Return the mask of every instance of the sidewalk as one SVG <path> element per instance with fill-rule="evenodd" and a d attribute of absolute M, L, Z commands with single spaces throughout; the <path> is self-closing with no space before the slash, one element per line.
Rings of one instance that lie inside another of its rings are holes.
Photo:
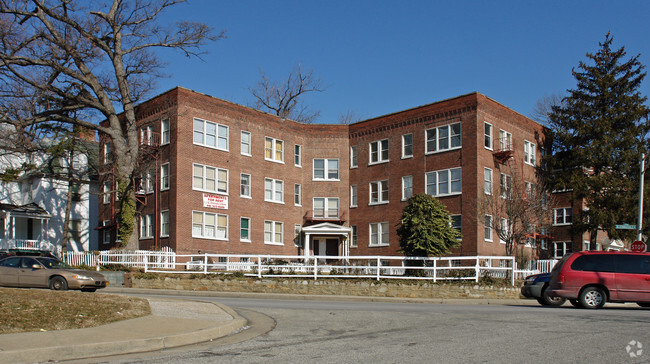
<path fill-rule="evenodd" d="M 226 336 L 246 326 L 246 320 L 228 307 L 218 303 L 199 301 L 186 301 L 157 298 L 149 300 L 153 315 L 113 323 L 97 327 L 72 330 L 62 330 L 43 332 L 32 332 L 0 335 L 0 363 L 36 362 L 78 359 L 130 353 L 151 351 L 203 342 Z"/>

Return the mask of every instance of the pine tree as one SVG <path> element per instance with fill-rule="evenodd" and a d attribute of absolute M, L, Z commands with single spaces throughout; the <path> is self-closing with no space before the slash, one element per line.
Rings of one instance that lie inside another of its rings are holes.
<path fill-rule="evenodd" d="M 641 153 L 647 149 L 645 137 L 649 129 L 646 97 L 642 96 L 639 89 L 646 75 L 638 55 L 625 60 L 626 52 L 624 47 L 612 50 L 613 37 L 608 33 L 603 43 L 599 43 L 600 49 L 594 54 L 585 54 L 593 63 L 580 62 L 577 72 L 574 68 L 572 73 L 577 82 L 576 88 L 568 91 L 568 95 L 559 106 L 554 106 L 549 116 L 553 153 L 545 158 L 546 169 L 554 188 L 571 190 L 574 206 L 586 206 L 574 217 L 572 231 L 575 235 L 590 231 L 591 249 L 596 246 L 596 232 L 602 228 L 612 238 L 619 238 L 631 232 L 617 231 L 614 226 L 618 223 L 634 221 L 636 203 L 638 196 L 638 181 Z"/>

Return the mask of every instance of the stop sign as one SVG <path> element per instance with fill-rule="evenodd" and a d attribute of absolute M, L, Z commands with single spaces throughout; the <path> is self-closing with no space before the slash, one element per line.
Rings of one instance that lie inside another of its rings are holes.
<path fill-rule="evenodd" d="M 634 252 L 645 252 L 647 248 L 647 244 L 641 241 L 634 241 L 630 246 L 630 250 Z"/>

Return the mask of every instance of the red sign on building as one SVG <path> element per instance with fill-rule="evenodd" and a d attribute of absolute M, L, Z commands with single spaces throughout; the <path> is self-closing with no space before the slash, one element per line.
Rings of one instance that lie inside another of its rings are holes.
<path fill-rule="evenodd" d="M 641 241 L 634 241 L 630 246 L 630 250 L 633 252 L 645 252 L 647 249 L 647 244 Z"/>
<path fill-rule="evenodd" d="M 215 195 L 204 193 L 203 196 L 203 207 L 222 209 L 228 209 L 228 196 L 220 195 Z"/>

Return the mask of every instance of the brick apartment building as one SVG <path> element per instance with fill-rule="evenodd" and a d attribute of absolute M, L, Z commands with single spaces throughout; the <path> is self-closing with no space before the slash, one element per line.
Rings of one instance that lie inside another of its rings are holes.
<path fill-rule="evenodd" d="M 455 253 L 465 255 L 504 255 L 505 247 L 487 223 L 485 216 L 479 216 L 478 201 L 487 189 L 498 194 L 502 165 L 517 169 L 525 180 L 534 182 L 544 143 L 544 127 L 479 93 L 473 93 L 348 125 L 301 124 L 183 88 L 175 88 L 137 106 L 141 149 L 149 162 L 143 165 L 137 196 L 139 240 L 141 249 L 171 248 L 179 254 L 207 253 L 313 255 L 400 255 L 396 228 L 409 195 L 426 192 L 439 198 L 447 207 L 457 228 L 462 231 L 462 245 Z M 116 188 L 110 173 L 103 173 L 103 195 L 100 201 L 101 249 L 116 248 L 115 235 Z M 104 158 L 99 161 L 104 172 L 110 171 L 113 161 L 107 136 L 99 136 Z"/>

